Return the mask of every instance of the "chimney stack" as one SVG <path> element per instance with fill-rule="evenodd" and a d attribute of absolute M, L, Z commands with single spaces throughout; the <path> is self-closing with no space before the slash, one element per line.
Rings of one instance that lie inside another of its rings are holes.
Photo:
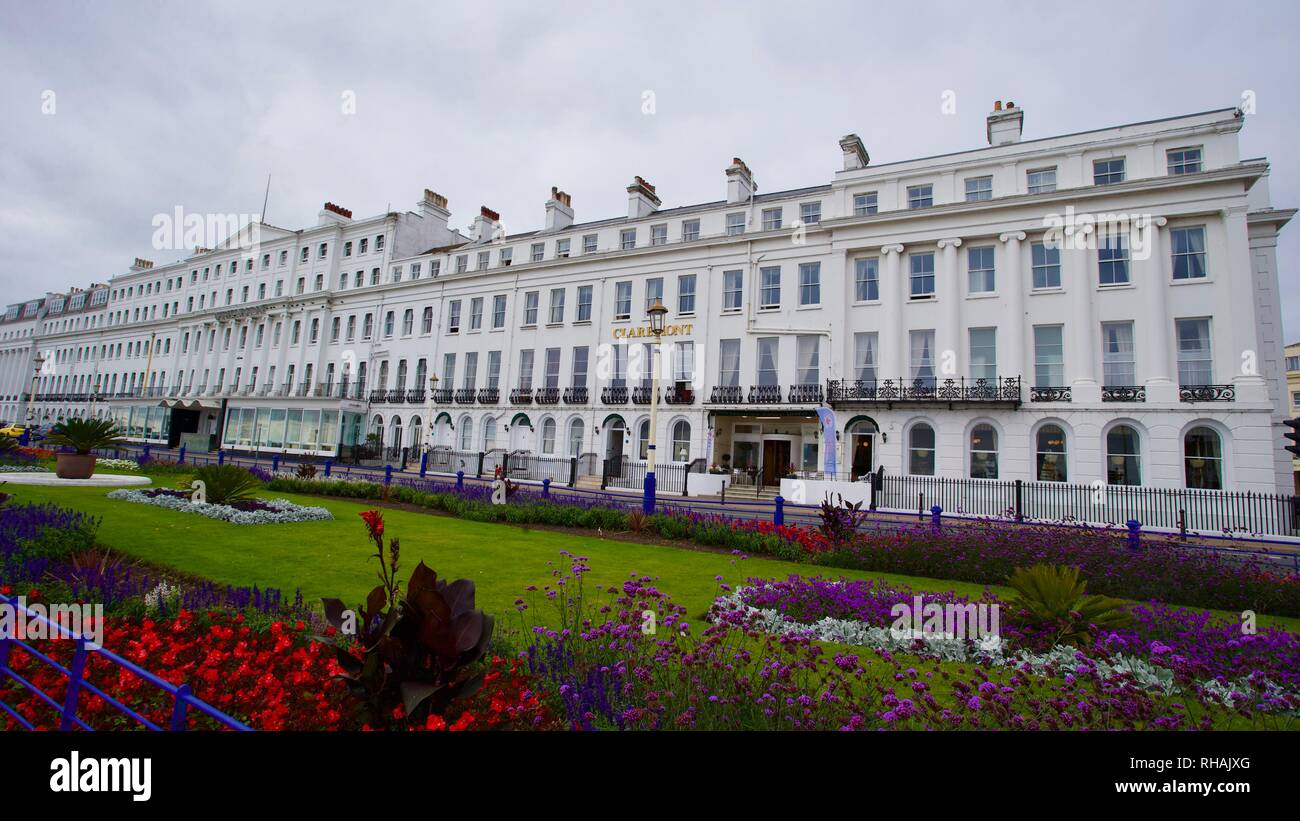
<path fill-rule="evenodd" d="M 1016 107 L 1014 102 L 1008 101 L 1004 109 L 1002 101 L 995 101 L 994 109 L 987 117 L 986 131 L 989 144 L 995 146 L 1017 143 L 1021 141 L 1024 114 L 1022 109 Z"/>
<path fill-rule="evenodd" d="M 481 206 L 480 213 L 475 219 L 472 230 L 474 241 L 480 243 L 491 242 L 500 228 L 500 214 L 486 206 Z"/>
<path fill-rule="evenodd" d="M 551 197 L 545 204 L 545 231 L 557 231 L 567 228 L 574 223 L 574 214 L 571 204 L 571 198 L 569 194 L 553 186 L 551 190 Z"/>
<path fill-rule="evenodd" d="M 318 215 L 318 224 L 322 225 L 330 223 L 345 223 L 351 220 L 352 216 L 352 211 L 336 204 L 332 202 L 326 202 Z"/>
<path fill-rule="evenodd" d="M 843 154 L 843 171 L 849 171 L 861 169 L 867 167 L 869 163 L 869 156 L 862 141 L 857 134 L 848 134 L 840 139 L 839 143 Z"/>
<path fill-rule="evenodd" d="M 656 210 L 661 202 L 655 192 L 655 187 L 640 176 L 635 176 L 633 183 L 626 188 L 629 195 L 629 219 L 635 219 L 647 216 Z"/>
<path fill-rule="evenodd" d="M 734 157 L 732 163 L 725 171 L 727 178 L 727 203 L 737 203 L 747 201 L 756 190 L 752 173 L 742 159 Z"/>
<path fill-rule="evenodd" d="M 151 269 L 154 265 L 153 261 L 136 257 L 130 268 L 130 272 L 137 272 Z"/>
<path fill-rule="evenodd" d="M 443 229 L 447 229 L 450 213 L 448 209 L 448 198 L 426 188 L 422 199 L 417 205 L 417 211 L 424 218 L 433 220 L 435 224 Z"/>

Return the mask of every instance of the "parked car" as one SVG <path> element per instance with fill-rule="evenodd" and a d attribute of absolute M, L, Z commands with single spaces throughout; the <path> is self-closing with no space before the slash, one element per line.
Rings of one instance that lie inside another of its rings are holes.
<path fill-rule="evenodd" d="M 0 435 L 10 436 L 16 438 L 22 435 L 25 430 L 22 426 L 16 425 L 8 425 L 10 426 L 0 428 Z"/>

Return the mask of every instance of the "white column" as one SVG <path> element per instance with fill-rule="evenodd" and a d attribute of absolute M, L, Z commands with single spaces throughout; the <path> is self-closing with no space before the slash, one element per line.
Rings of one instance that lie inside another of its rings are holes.
<path fill-rule="evenodd" d="M 936 272 L 936 289 L 938 298 L 942 305 L 942 315 L 944 319 L 936 333 L 936 373 L 940 382 L 947 378 L 959 379 L 968 369 L 958 364 L 965 361 L 962 355 L 964 331 L 961 320 L 961 306 L 964 290 L 960 281 L 957 251 L 963 241 L 959 238 L 939 239 L 937 245 L 941 252 Z"/>
<path fill-rule="evenodd" d="M 1141 275 L 1139 287 L 1143 293 L 1142 305 L 1144 317 L 1141 323 L 1146 332 L 1140 336 L 1147 350 L 1138 352 L 1138 361 L 1146 361 L 1149 368 L 1145 382 L 1148 403 L 1173 403 L 1178 401 L 1172 350 L 1173 326 L 1167 303 L 1171 271 L 1166 269 L 1163 236 L 1167 218 L 1157 217 L 1145 231 L 1149 254 L 1138 269 Z"/>
<path fill-rule="evenodd" d="M 998 344 L 1004 347 L 1008 355 L 998 354 L 999 361 L 1006 363 L 999 366 L 999 374 L 1012 377 L 1019 376 L 1022 380 L 1022 386 L 1031 386 L 1033 381 L 1029 353 L 1032 343 L 1028 335 L 1025 320 L 1024 299 L 1025 291 L 1021 242 L 1027 237 L 1024 231 L 1002 233 L 999 238 L 1004 245 L 1000 288 L 1006 296 L 1006 312 L 1000 327 Z"/>
<path fill-rule="evenodd" d="M 1261 337 L 1258 332 L 1256 310 L 1255 270 L 1250 248 L 1246 205 L 1226 208 L 1221 211 L 1227 248 L 1227 270 L 1221 275 L 1241 284 L 1230 289 L 1231 298 L 1227 313 L 1229 328 L 1215 329 L 1216 320 L 1212 320 L 1211 327 L 1214 383 L 1234 385 L 1238 402 L 1270 402 L 1267 383 L 1262 374 L 1264 369 Z"/>
<path fill-rule="evenodd" d="M 1092 244 L 1077 240 L 1073 243 L 1068 238 L 1061 250 L 1063 280 L 1074 295 L 1071 301 L 1075 309 L 1072 318 L 1066 324 L 1068 333 L 1063 334 L 1066 379 L 1071 385 L 1073 403 L 1099 403 L 1101 398 L 1096 365 L 1099 358 L 1099 348 L 1095 343 L 1097 334 L 1094 328 L 1096 321 L 1095 297 L 1096 291 L 1096 273 L 1091 263 L 1097 251 L 1083 246 Z"/>
<path fill-rule="evenodd" d="M 881 251 L 885 258 L 881 285 L 884 310 L 878 348 L 880 360 L 877 364 L 877 378 L 898 380 L 897 384 L 901 385 L 906 375 L 905 369 L 906 333 L 902 317 L 907 283 L 901 271 L 901 257 L 905 247 L 900 244 L 882 246 Z"/>

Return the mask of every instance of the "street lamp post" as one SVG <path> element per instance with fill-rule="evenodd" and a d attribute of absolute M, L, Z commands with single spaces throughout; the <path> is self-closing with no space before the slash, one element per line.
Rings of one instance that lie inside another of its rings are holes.
<path fill-rule="evenodd" d="M 429 451 L 436 444 L 434 440 L 434 428 L 433 417 L 435 404 L 434 397 L 438 380 L 437 375 L 431 375 L 428 380 L 429 386 L 429 391 L 428 408 L 425 421 L 428 441 Z"/>
<path fill-rule="evenodd" d="M 37 392 L 39 377 L 43 369 L 45 361 L 44 357 L 38 351 L 33 360 L 33 372 L 29 397 L 28 409 L 27 417 L 29 422 L 34 424 L 37 420 L 37 410 L 35 406 L 37 399 Z"/>
<path fill-rule="evenodd" d="M 653 514 L 655 509 L 656 483 L 655 471 L 656 457 L 658 390 L 659 373 L 658 366 L 660 339 L 664 331 L 665 318 L 668 311 L 659 298 L 647 311 L 649 317 L 651 333 L 655 336 L 651 354 L 651 387 L 649 433 L 647 449 L 647 468 L 643 496 L 643 512 L 648 515 Z"/>

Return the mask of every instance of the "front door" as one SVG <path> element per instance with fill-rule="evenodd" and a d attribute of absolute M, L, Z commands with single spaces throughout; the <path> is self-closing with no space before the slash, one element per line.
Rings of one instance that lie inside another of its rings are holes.
<path fill-rule="evenodd" d="M 788 473 L 791 465 L 790 458 L 791 442 L 783 440 L 766 440 L 763 444 L 763 486 L 779 485 L 780 479 Z"/>
<path fill-rule="evenodd" d="M 873 446 L 874 438 L 872 434 L 865 434 L 853 433 L 851 444 L 851 480 L 855 481 L 871 472 L 873 468 Z"/>

